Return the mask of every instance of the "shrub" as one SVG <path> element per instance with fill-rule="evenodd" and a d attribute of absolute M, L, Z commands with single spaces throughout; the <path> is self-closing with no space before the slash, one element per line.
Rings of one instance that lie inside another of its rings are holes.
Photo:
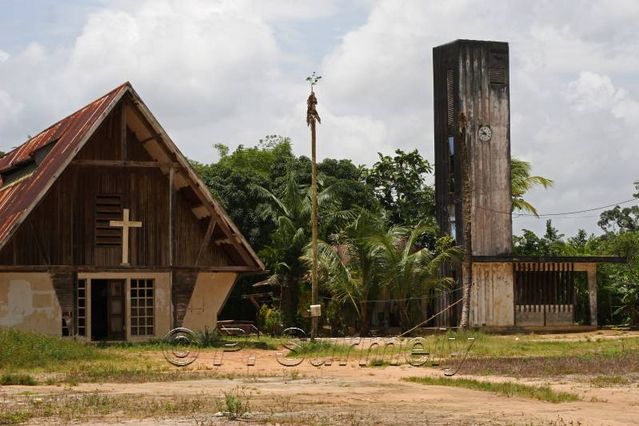
<path fill-rule="evenodd" d="M 14 374 L 8 373 L 10 374 L 5 374 L 0 377 L 0 385 L 20 385 L 33 386 L 37 385 L 37 381 L 29 374 Z"/>
<path fill-rule="evenodd" d="M 258 313 L 258 324 L 261 331 L 268 334 L 273 335 L 278 335 L 281 331 L 281 327 L 282 318 L 281 313 L 279 309 L 270 307 L 266 305 L 262 305 Z"/>

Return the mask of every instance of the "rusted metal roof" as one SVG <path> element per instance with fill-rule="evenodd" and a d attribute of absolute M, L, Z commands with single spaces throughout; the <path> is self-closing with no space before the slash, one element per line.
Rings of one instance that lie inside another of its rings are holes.
<path fill-rule="evenodd" d="M 125 83 L 41 132 L 0 159 L 0 172 L 5 172 L 21 164 L 32 161 L 35 153 L 50 143 L 54 143 L 49 152 L 31 174 L 24 177 L 0 189 L 0 248 L 4 246 L 19 225 L 42 197 L 81 146 L 126 91 L 130 84 Z"/>
<path fill-rule="evenodd" d="M 178 161 L 184 167 L 195 189 L 201 193 L 218 216 L 238 239 L 241 249 L 255 262 L 255 271 L 264 271 L 264 265 L 241 234 L 225 211 L 211 196 L 206 187 L 196 175 L 186 159 L 152 115 L 130 84 L 126 82 L 72 114 L 49 127 L 0 159 L 0 173 L 2 177 L 19 167 L 39 161 L 32 171 L 5 185 L 0 176 L 0 249 L 6 244 L 19 226 L 42 198 L 89 138 L 127 92 L 133 97 L 134 103 L 142 112 L 159 134 L 161 141 L 175 154 Z M 45 156 L 38 156 L 46 149 Z"/>

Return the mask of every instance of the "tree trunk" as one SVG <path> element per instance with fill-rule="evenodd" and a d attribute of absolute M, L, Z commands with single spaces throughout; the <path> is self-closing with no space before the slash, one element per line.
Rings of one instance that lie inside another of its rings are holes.
<path fill-rule="evenodd" d="M 383 305 L 383 328 L 384 336 L 388 334 L 390 326 L 390 302 L 388 299 L 390 294 L 387 288 L 384 286 L 382 293 L 382 299 L 384 300 Z"/>
<path fill-rule="evenodd" d="M 297 316 L 297 311 L 299 300 L 298 282 L 294 279 L 288 279 L 286 283 L 282 288 L 282 294 L 280 303 L 282 316 L 282 321 L 285 328 L 298 325 Z"/>
<path fill-rule="evenodd" d="M 360 302 L 360 337 L 368 337 L 370 330 L 370 325 L 368 305 L 367 301 L 363 301 L 365 302 Z"/>
<path fill-rule="evenodd" d="M 467 137 L 466 130 L 466 119 L 462 112 L 459 118 L 459 124 L 460 152 L 462 168 L 462 181 L 463 239 L 464 255 L 462 263 L 462 312 L 459 326 L 463 329 L 467 329 L 469 325 L 471 289 L 472 283 L 472 234 L 471 230 L 472 222 L 472 210 L 471 205 L 472 201 L 471 174 L 471 162 Z"/>
<path fill-rule="evenodd" d="M 407 301 L 401 301 L 399 306 L 400 318 L 400 327 L 402 332 L 408 330 L 412 325 L 410 313 L 410 303 Z"/>

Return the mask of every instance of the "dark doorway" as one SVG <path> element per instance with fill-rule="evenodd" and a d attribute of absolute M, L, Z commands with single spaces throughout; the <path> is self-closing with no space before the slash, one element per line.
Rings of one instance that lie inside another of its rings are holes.
<path fill-rule="evenodd" d="M 93 279 L 91 282 L 91 340 L 124 340 L 125 336 L 125 324 L 124 315 L 125 311 L 124 286 L 124 280 L 109 280 Z"/>

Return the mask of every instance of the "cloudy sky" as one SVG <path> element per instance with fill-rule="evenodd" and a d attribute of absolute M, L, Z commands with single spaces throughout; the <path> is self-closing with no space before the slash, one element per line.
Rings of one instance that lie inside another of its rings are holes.
<path fill-rule="evenodd" d="M 533 191 L 529 197 L 541 213 L 565 212 L 603 206 L 632 198 L 633 183 L 639 176 L 639 1 L 497 1 L 245 0 L 126 1 L 115 0 L 0 0 L 0 149 L 7 150 L 124 81 L 130 81 L 184 153 L 202 162 L 216 161 L 214 143 L 251 146 L 268 133 L 292 137 L 297 154 L 308 154 L 305 120 L 306 76 L 315 71 L 324 76 L 317 90 L 321 119 L 319 157 L 349 158 L 360 164 L 373 164 L 379 152 L 392 153 L 395 148 L 418 149 L 426 158 L 433 158 L 432 47 L 459 38 L 509 41 L 511 56 L 512 155 L 533 162 L 534 172 L 555 179 L 556 185 L 549 191 Z M 554 224 L 567 235 L 582 227 L 595 233 L 598 211 L 554 218 Z M 545 219 L 514 217 L 514 229 L 543 230 Z"/>

